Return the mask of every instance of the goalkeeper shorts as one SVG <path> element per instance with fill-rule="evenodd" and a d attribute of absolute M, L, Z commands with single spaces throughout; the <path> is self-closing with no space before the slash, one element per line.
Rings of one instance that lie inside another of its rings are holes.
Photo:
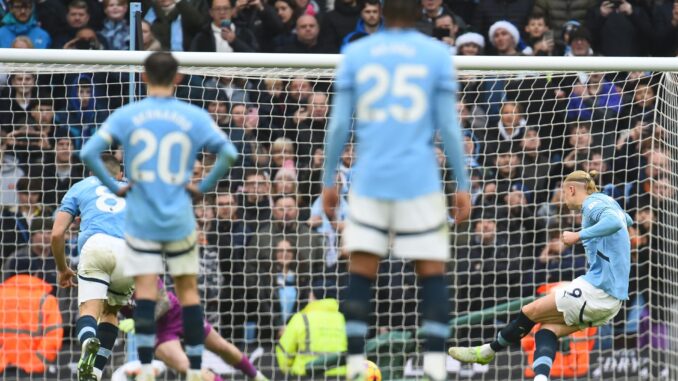
<path fill-rule="evenodd" d="M 124 270 L 126 276 L 161 274 L 165 274 L 165 258 L 166 260 L 169 274 L 173 276 L 188 275 L 197 275 L 199 271 L 199 256 L 198 247 L 196 242 L 197 238 L 196 232 L 194 230 L 190 235 L 180 240 L 164 242 L 145 240 L 126 235 L 125 240 L 127 245 Z"/>
<path fill-rule="evenodd" d="M 622 301 L 608 294 L 604 291 L 595 287 L 581 277 L 577 277 L 574 281 L 555 288 L 556 307 L 563 314 L 565 322 L 568 326 L 577 326 L 581 328 L 594 327 L 605 325 L 617 315 L 622 305 Z"/>
<path fill-rule="evenodd" d="M 448 224 L 448 216 L 444 193 L 437 192 L 410 199 L 402 200 L 383 200 L 360 196 L 353 193 L 349 194 L 348 207 L 349 211 L 343 234 L 343 248 L 349 252 L 365 252 L 384 257 L 392 250 L 393 255 L 400 258 L 412 260 L 424 260 L 447 261 L 450 255 Z"/>
<path fill-rule="evenodd" d="M 133 294 L 134 282 L 133 278 L 124 276 L 123 271 L 123 266 L 125 251 L 125 243 L 122 239 L 99 233 L 90 237 L 83 246 L 80 255 L 80 260 L 78 266 L 78 304 L 91 300 L 107 300 L 108 304 L 112 306 L 126 305 Z"/>

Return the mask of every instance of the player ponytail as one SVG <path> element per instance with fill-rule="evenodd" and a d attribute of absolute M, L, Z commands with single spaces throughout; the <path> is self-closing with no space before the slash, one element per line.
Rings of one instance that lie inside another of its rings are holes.
<path fill-rule="evenodd" d="M 566 177 L 565 182 L 574 182 L 584 184 L 586 188 L 588 194 L 599 192 L 596 181 L 595 179 L 599 176 L 599 172 L 594 170 L 588 172 L 580 170 L 576 170 Z"/>

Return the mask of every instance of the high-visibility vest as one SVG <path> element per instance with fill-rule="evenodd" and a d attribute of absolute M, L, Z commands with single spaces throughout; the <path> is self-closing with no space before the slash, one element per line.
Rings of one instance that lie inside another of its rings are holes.
<path fill-rule="evenodd" d="M 595 344 L 596 327 L 591 327 L 578 331 L 566 337 L 561 338 L 561 340 L 569 350 L 564 353 L 560 351 L 557 352 L 552 366 L 550 375 L 554 378 L 562 377 L 567 378 L 579 377 L 588 375 L 590 364 L 590 354 Z M 527 336 L 522 339 L 521 346 L 528 356 L 528 366 L 524 372 L 526 377 L 531 378 L 535 376 L 532 366 L 534 361 L 534 353 L 536 346 L 534 335 L 540 328 L 542 324 L 537 324 Z M 537 290 L 537 294 L 544 295 L 560 283 L 552 283 L 540 286 Z"/>
<path fill-rule="evenodd" d="M 21 274 L 11 277 L 0 285 L 0 373 L 8 367 L 14 366 L 28 373 L 41 373 L 45 371 L 47 363 L 55 361 L 62 346 L 63 334 L 62 319 L 57 300 L 51 293 L 53 287 L 41 279 L 30 275 Z"/>
<path fill-rule="evenodd" d="M 295 314 L 290 320 L 276 348 L 278 365 L 283 372 L 295 375 L 305 375 L 305 365 L 316 358 L 320 355 L 347 351 L 347 342 L 344 317 L 339 310 L 339 305 L 336 299 L 324 299 L 311 302 L 301 311 Z M 326 371 L 325 375 L 338 375 L 345 374 L 345 367 L 340 367 Z"/>

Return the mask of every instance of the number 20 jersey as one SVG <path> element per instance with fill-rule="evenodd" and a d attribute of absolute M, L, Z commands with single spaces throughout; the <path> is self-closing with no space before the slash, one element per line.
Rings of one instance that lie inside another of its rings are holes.
<path fill-rule="evenodd" d="M 80 229 L 78 240 L 79 253 L 86 242 L 93 234 L 101 233 L 118 238 L 123 238 L 125 217 L 126 200 L 116 196 L 94 176 L 90 176 L 72 186 L 63 198 L 61 206 L 59 210 L 70 214 L 75 217 L 81 216 Z"/>
<path fill-rule="evenodd" d="M 106 139 L 120 143 L 124 151 L 125 172 L 131 183 L 131 188 L 126 197 L 129 205 L 126 222 L 126 233 L 136 238 L 161 242 L 173 241 L 185 238 L 196 229 L 191 197 L 185 188 L 190 180 L 198 152 L 204 149 L 215 154 L 230 144 L 230 150 L 236 151 L 225 135 L 214 122 L 205 110 L 174 98 L 149 97 L 141 101 L 127 105 L 115 111 L 107 120 L 99 133 Z"/>
<path fill-rule="evenodd" d="M 335 85 L 338 91 L 351 91 L 355 114 L 356 161 L 352 181 L 353 192 L 363 196 L 385 199 L 408 199 L 442 190 L 440 170 L 433 147 L 436 128 L 434 112 L 436 95 L 440 92 L 454 92 L 457 88 L 449 50 L 439 42 L 414 30 L 402 29 L 392 29 L 377 33 L 348 45 L 344 52 L 344 58 L 338 69 Z"/>

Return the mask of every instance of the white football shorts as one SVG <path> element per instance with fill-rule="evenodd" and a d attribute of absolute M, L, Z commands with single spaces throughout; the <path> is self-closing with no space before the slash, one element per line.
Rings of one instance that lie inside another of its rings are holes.
<path fill-rule="evenodd" d="M 80 255 L 80 260 L 78 266 L 78 303 L 81 304 L 89 300 L 102 299 L 106 300 L 110 306 L 118 306 L 127 304 L 131 298 L 134 287 L 134 279 L 124 276 L 123 269 L 126 248 L 125 240 L 100 233 L 90 237 L 83 246 Z"/>
<path fill-rule="evenodd" d="M 605 325 L 617 315 L 622 305 L 622 301 L 608 294 L 604 291 L 595 287 L 581 277 L 578 277 L 573 281 L 558 287 L 554 290 L 555 294 L 557 310 L 563 313 L 565 322 L 569 326 L 577 326 L 581 328 L 594 327 Z"/>
<path fill-rule="evenodd" d="M 164 242 L 145 240 L 126 235 L 125 240 L 127 248 L 124 267 L 125 275 L 130 276 L 157 274 L 164 274 L 166 269 L 164 263 L 166 259 L 169 274 L 173 276 L 188 275 L 197 275 L 199 271 L 199 254 L 198 247 L 196 242 L 197 238 L 196 232 L 194 230 L 190 235 L 180 240 Z"/>
<path fill-rule="evenodd" d="M 393 255 L 400 258 L 412 260 L 428 260 L 445 261 L 449 259 L 450 253 L 448 227 L 448 215 L 444 194 L 437 192 L 410 199 L 404 200 L 382 200 L 350 194 L 348 199 L 349 211 L 343 234 L 343 246 L 346 251 L 351 252 L 359 251 L 373 254 L 383 257 L 392 249 Z"/>

